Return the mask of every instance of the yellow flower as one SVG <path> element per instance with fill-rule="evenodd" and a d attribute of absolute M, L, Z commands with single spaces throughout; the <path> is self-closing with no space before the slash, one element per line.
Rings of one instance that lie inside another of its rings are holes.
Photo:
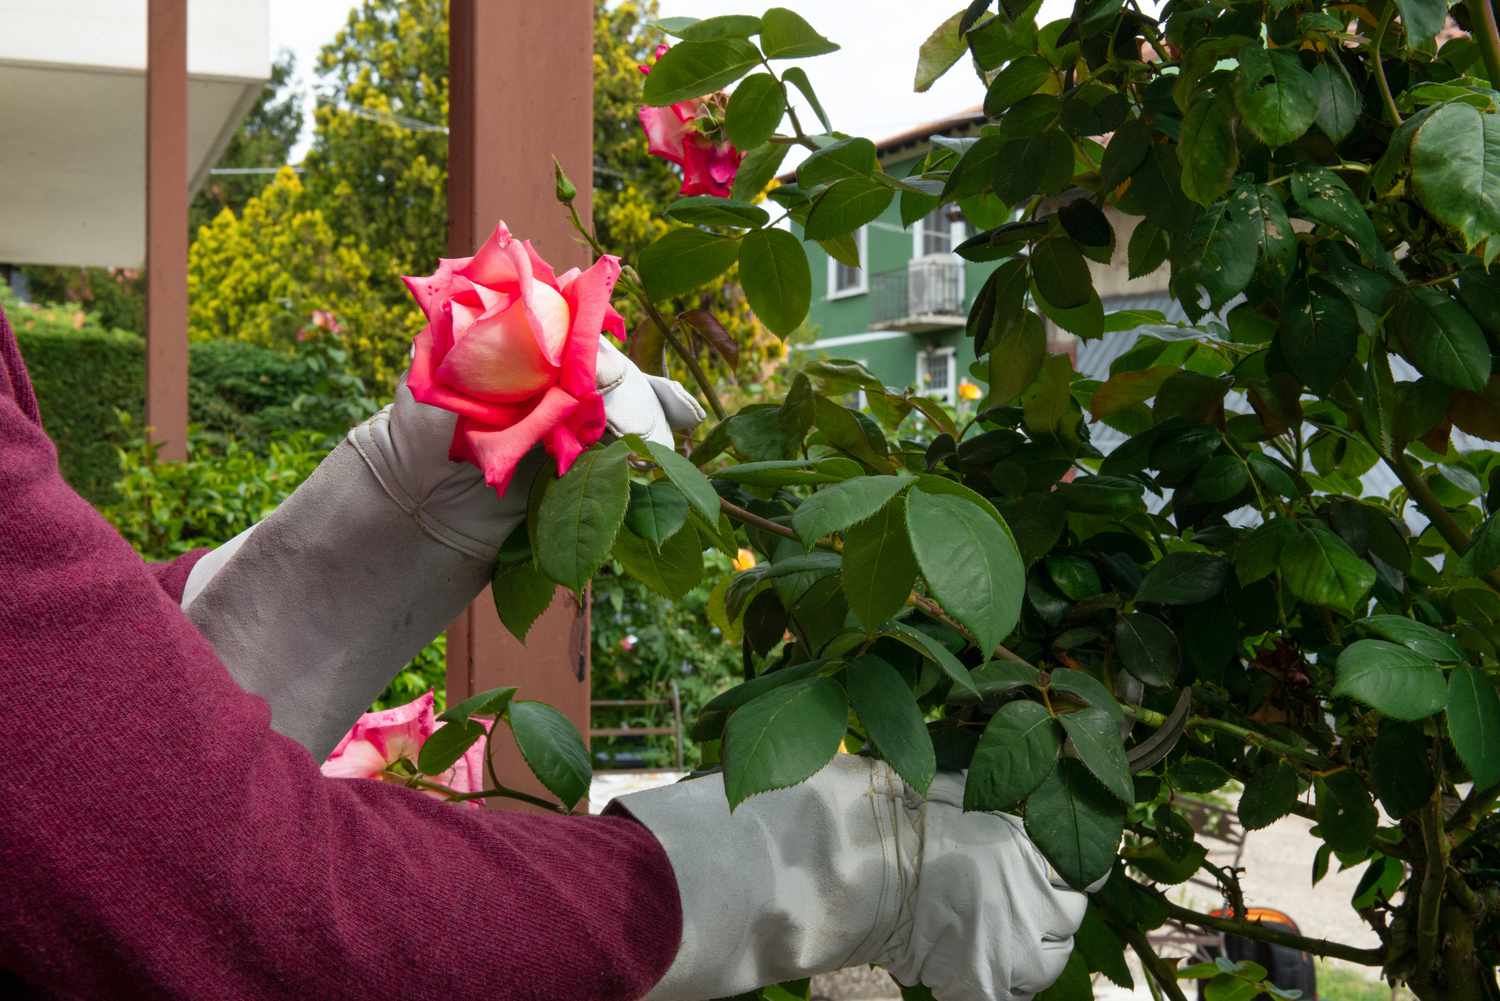
<path fill-rule="evenodd" d="M 737 571 L 745 571 L 754 567 L 757 563 L 756 557 L 750 549 L 746 548 L 740 548 L 736 556 L 732 561 L 733 568 Z"/>
<path fill-rule="evenodd" d="M 959 383 L 958 390 L 958 394 L 961 399 L 968 401 L 976 401 L 982 398 L 983 394 L 981 388 L 976 384 L 966 380 Z"/>

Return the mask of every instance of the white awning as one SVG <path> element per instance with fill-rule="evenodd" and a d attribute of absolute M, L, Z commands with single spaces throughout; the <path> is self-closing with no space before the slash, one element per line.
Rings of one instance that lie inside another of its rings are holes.
<path fill-rule="evenodd" d="M 0 262 L 140 267 L 145 257 L 145 116 L 146 0 L 0 0 Z M 190 0 L 188 8 L 188 168 L 193 192 L 202 182 L 271 75 L 267 0 Z"/>

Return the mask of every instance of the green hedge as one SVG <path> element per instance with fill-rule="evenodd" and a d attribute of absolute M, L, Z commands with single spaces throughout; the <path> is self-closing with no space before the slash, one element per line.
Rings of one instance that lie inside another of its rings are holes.
<path fill-rule="evenodd" d="M 122 476 L 118 449 L 129 449 L 140 431 L 144 402 L 144 340 L 132 332 L 102 328 L 89 317 L 75 328 L 76 310 L 63 306 L 22 306 L 8 297 L 4 303 L 36 390 L 46 430 L 58 446 L 60 469 L 69 483 L 96 506 L 108 506 L 120 498 L 115 482 Z M 374 410 L 378 403 L 366 397 L 359 380 L 342 372 L 343 356 L 333 347 L 314 344 L 295 356 L 239 341 L 209 341 L 190 345 L 189 420 L 202 432 L 194 446 L 220 450 L 231 441 L 262 455 L 272 442 L 298 431 L 318 431 L 331 439 Z"/>
<path fill-rule="evenodd" d="M 126 447 L 132 434 L 117 417 L 120 409 L 132 415 L 138 427 L 144 404 L 144 344 L 136 334 L 87 326 L 78 331 L 57 316 L 54 310 L 7 309 L 35 389 L 45 428 L 58 447 L 61 472 L 74 489 L 97 506 L 115 499 L 114 483 L 120 474 L 117 448 Z"/>

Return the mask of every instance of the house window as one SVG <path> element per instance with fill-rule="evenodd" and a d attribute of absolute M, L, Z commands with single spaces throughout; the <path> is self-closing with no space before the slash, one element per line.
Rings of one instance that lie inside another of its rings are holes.
<path fill-rule="evenodd" d="M 919 392 L 954 405 L 957 379 L 955 349 L 950 346 L 926 350 L 918 353 L 916 361 L 916 379 Z"/>
<path fill-rule="evenodd" d="M 829 255 L 828 263 L 827 298 L 834 299 L 866 293 L 868 286 L 865 267 L 850 267 Z M 861 227 L 855 234 L 855 240 L 861 265 L 867 263 L 867 227 Z"/>
<path fill-rule="evenodd" d="M 950 254 L 965 237 L 965 228 L 956 206 L 940 206 L 917 221 L 914 230 L 913 255 L 919 258 Z"/>

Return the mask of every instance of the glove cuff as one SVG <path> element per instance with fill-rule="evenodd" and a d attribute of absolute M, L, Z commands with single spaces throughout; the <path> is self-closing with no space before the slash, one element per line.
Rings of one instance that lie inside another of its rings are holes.
<path fill-rule="evenodd" d="M 673 965 L 644 1001 L 689 1001 L 734 995 L 765 985 L 881 960 L 899 935 L 898 918 L 913 887 L 914 864 L 920 852 L 919 836 L 909 822 L 903 786 L 886 765 L 863 758 L 841 755 L 806 783 L 756 796 L 729 812 L 721 774 L 618 798 L 609 809 L 628 814 L 649 828 L 662 844 L 676 874 L 684 915 L 684 937 Z"/>

